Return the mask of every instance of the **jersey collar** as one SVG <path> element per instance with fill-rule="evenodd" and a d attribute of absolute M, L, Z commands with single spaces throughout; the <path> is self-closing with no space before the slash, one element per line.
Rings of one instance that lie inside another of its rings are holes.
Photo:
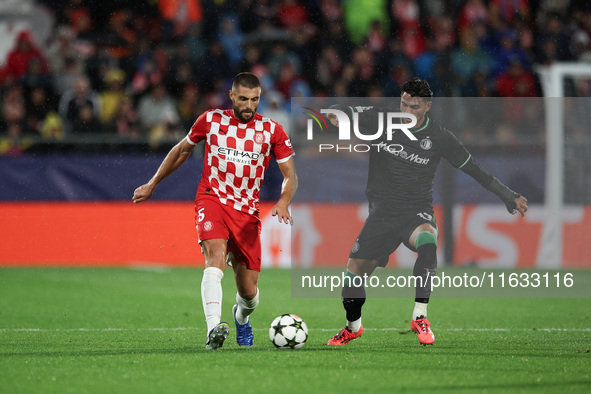
<path fill-rule="evenodd" d="M 430 122 L 430 118 L 428 116 L 424 117 L 426 118 L 422 126 L 418 128 L 414 129 L 409 129 L 410 132 L 414 134 L 419 132 L 425 129 L 429 126 Z"/>

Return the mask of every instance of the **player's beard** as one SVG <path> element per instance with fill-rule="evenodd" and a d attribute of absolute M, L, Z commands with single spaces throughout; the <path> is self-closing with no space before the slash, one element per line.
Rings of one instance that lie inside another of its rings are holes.
<path fill-rule="evenodd" d="M 250 110 L 246 109 L 240 111 L 238 107 L 237 106 L 233 106 L 234 115 L 238 118 L 241 122 L 246 123 L 250 122 L 254 117 L 257 111 L 258 107 L 255 108 Z"/>

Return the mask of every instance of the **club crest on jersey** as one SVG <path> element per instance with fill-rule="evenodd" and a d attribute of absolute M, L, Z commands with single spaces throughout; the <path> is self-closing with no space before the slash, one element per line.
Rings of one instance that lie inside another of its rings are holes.
<path fill-rule="evenodd" d="M 258 144 L 262 144 L 264 141 L 264 136 L 262 132 L 256 132 L 254 136 L 254 141 Z"/>
<path fill-rule="evenodd" d="M 425 138 L 420 141 L 420 145 L 422 149 L 427 150 L 431 149 L 432 145 L 432 141 L 430 139 L 426 138 Z"/>
<path fill-rule="evenodd" d="M 210 231 L 212 230 L 214 226 L 212 222 L 210 221 L 206 221 L 203 225 L 203 230 L 206 231 Z"/>

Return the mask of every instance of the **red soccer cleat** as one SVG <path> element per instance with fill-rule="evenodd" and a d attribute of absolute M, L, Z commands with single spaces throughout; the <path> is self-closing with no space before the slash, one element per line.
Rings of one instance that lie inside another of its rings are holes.
<path fill-rule="evenodd" d="M 434 334 L 431 330 L 429 321 L 424 316 L 420 316 L 415 320 L 411 320 L 411 328 L 417 335 L 419 342 L 423 345 L 433 345 L 435 338 Z"/>
<path fill-rule="evenodd" d="M 363 331 L 363 327 L 361 326 L 358 332 L 354 332 L 350 331 L 348 327 L 343 328 L 341 331 L 328 341 L 327 345 L 347 345 L 351 341 L 358 338 L 362 335 Z"/>

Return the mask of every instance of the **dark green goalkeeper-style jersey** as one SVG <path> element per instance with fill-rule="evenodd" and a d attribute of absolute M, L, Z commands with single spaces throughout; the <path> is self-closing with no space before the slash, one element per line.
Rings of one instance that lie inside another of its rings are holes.
<path fill-rule="evenodd" d="M 433 200 L 432 196 L 434 179 L 440 159 L 445 158 L 454 168 L 461 168 L 469 162 L 471 155 L 453 133 L 427 117 L 420 127 L 410 130 L 417 139 L 413 141 L 403 132 L 397 129 L 392 135 L 392 139 L 388 141 L 385 130 L 386 118 L 384 113 L 384 131 L 379 139 L 371 142 L 372 146 L 370 152 L 368 181 L 366 191 L 367 197 L 374 209 L 391 211 L 410 210 L 428 207 L 432 208 Z M 349 107 L 349 111 L 357 112 L 359 119 L 359 131 L 365 134 L 374 134 L 378 129 L 379 112 L 383 111 L 376 107 Z"/>

